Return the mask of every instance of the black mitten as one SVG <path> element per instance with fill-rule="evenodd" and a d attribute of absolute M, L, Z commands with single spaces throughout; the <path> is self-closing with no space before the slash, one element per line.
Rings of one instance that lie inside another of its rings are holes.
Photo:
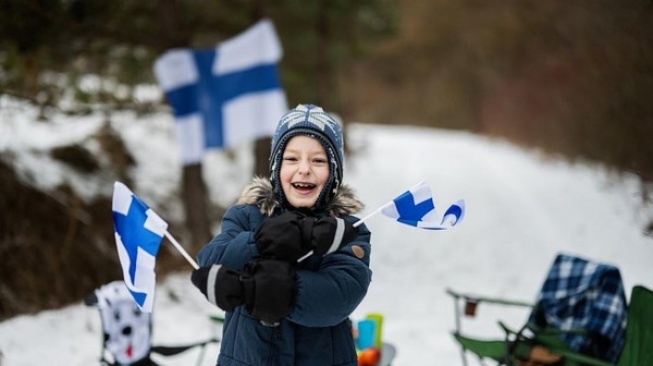
<path fill-rule="evenodd" d="M 278 216 L 264 219 L 255 234 L 255 240 L 261 256 L 265 258 L 282 260 L 290 262 L 294 262 L 310 250 L 304 246 L 302 242 L 302 233 L 301 229 L 305 216 L 299 213 L 292 211 L 288 211 Z"/>
<path fill-rule="evenodd" d="M 268 324 L 272 325 L 277 323 L 290 313 L 294 302 L 296 290 L 296 284 L 295 271 L 293 265 L 285 261 L 265 259 L 248 264 L 246 271 L 250 277 L 243 279 L 243 285 L 245 289 L 245 305 L 250 314 Z"/>
<path fill-rule="evenodd" d="M 357 237 L 358 233 L 358 228 L 353 226 L 354 225 L 340 218 L 334 217 L 325 217 L 315 221 L 313 224 L 311 245 L 313 246 L 315 253 L 323 256 L 337 251 L 341 246 L 349 243 Z"/>
<path fill-rule="evenodd" d="M 230 312 L 234 310 L 237 306 L 242 305 L 245 301 L 244 287 L 241 281 L 241 272 L 229 268 L 221 265 L 213 265 L 209 267 L 202 267 L 192 272 L 191 279 L 192 283 L 205 295 L 210 302 L 216 305 L 225 311 Z"/>

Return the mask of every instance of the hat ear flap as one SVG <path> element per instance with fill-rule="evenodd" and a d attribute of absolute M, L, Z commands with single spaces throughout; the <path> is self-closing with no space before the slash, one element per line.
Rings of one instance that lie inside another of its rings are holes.
<path fill-rule="evenodd" d="M 280 205 L 284 206 L 285 200 L 285 196 L 281 187 L 280 178 L 280 170 L 282 151 L 284 149 L 279 149 L 271 159 L 270 175 L 269 178 L 272 187 L 272 191 Z"/>
<path fill-rule="evenodd" d="M 336 195 L 340 187 L 341 182 L 341 178 L 339 173 L 338 164 L 335 151 L 322 140 L 321 140 L 327 153 L 329 164 L 329 176 L 327 181 L 315 204 L 317 208 L 322 209 L 328 208 L 332 200 Z"/>

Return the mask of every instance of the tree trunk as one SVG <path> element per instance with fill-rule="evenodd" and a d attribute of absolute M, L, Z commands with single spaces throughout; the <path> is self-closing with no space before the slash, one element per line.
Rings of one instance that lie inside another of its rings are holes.
<path fill-rule="evenodd" d="M 270 153 L 271 147 L 271 138 L 261 138 L 256 141 L 255 146 L 255 165 L 254 174 L 258 176 L 265 177 L 269 177 L 269 168 L 268 161 Z"/>
<path fill-rule="evenodd" d="M 320 0 L 319 6 L 318 19 L 316 25 L 317 37 L 318 41 L 317 48 L 318 55 L 317 62 L 317 103 L 325 108 L 333 108 L 331 95 L 333 94 L 332 82 L 332 66 L 330 61 L 329 52 L 331 44 L 331 32 L 328 14 L 328 8 L 329 0 Z"/>
<path fill-rule="evenodd" d="M 182 181 L 182 197 L 185 215 L 185 220 L 186 228 L 190 236 L 190 244 L 188 249 L 195 251 L 208 242 L 211 238 L 210 226 L 208 218 L 207 191 L 202 174 L 202 165 L 202 163 L 183 166 Z M 176 47 L 188 47 L 189 40 L 186 32 L 184 32 L 179 15 L 177 4 L 177 0 L 159 0 L 157 11 L 157 17 L 162 25 L 161 30 L 161 39 L 164 45 L 164 49 Z"/>
<path fill-rule="evenodd" d="M 257 176 L 266 177 L 269 175 L 268 160 L 271 148 L 271 138 L 262 138 L 255 141 L 254 154 L 255 164 L 253 173 Z M 251 16 L 253 23 L 267 16 L 266 8 L 267 0 L 254 0 L 252 4 Z"/>
<path fill-rule="evenodd" d="M 183 179 L 182 196 L 184 205 L 186 221 L 186 225 L 191 237 L 191 248 L 197 249 L 208 242 L 211 238 L 211 235 L 208 218 L 207 199 L 207 189 L 202 176 L 202 166 L 200 162 L 199 164 L 186 165 L 183 169 Z"/>
<path fill-rule="evenodd" d="M 180 19 L 177 4 L 177 0 L 159 0 L 157 8 L 157 18 L 161 26 L 160 38 L 152 41 L 152 44 L 159 44 L 163 46 L 163 50 L 176 47 L 189 47 L 190 37 L 187 31 L 185 31 Z"/>

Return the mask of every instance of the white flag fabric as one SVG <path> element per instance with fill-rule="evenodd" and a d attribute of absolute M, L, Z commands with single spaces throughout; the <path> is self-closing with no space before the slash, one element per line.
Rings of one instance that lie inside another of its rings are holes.
<path fill-rule="evenodd" d="M 235 37 L 219 44 L 216 48 L 200 50 L 188 49 L 175 49 L 167 51 L 154 62 L 154 73 L 174 112 L 184 165 L 200 162 L 206 149 L 231 147 L 244 142 L 272 135 L 281 116 L 288 110 L 286 97 L 278 75 L 277 64 L 282 56 L 282 49 L 273 24 L 269 19 L 263 19 Z"/>
<path fill-rule="evenodd" d="M 163 237 L 169 225 L 134 194 L 122 182 L 115 182 L 112 205 L 115 239 L 120 261 L 122 267 L 125 285 L 142 311 L 151 313 L 153 304 L 156 279 L 154 268 L 157 254 Z"/>
<path fill-rule="evenodd" d="M 465 211 L 465 205 L 464 200 L 460 200 L 449 206 L 442 216 L 438 215 L 430 187 L 423 182 L 403 193 L 387 204 L 381 210 L 382 214 L 399 222 L 418 228 L 433 230 L 443 230 L 453 227 L 458 224 L 463 220 Z"/>

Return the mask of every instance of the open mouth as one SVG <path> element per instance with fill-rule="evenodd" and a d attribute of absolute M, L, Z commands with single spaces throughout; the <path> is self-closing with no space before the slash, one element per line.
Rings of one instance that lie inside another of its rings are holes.
<path fill-rule="evenodd" d="M 310 183 L 306 183 L 299 182 L 295 183 L 292 183 L 293 188 L 300 191 L 308 191 L 313 190 L 316 186 L 317 185 Z"/>

